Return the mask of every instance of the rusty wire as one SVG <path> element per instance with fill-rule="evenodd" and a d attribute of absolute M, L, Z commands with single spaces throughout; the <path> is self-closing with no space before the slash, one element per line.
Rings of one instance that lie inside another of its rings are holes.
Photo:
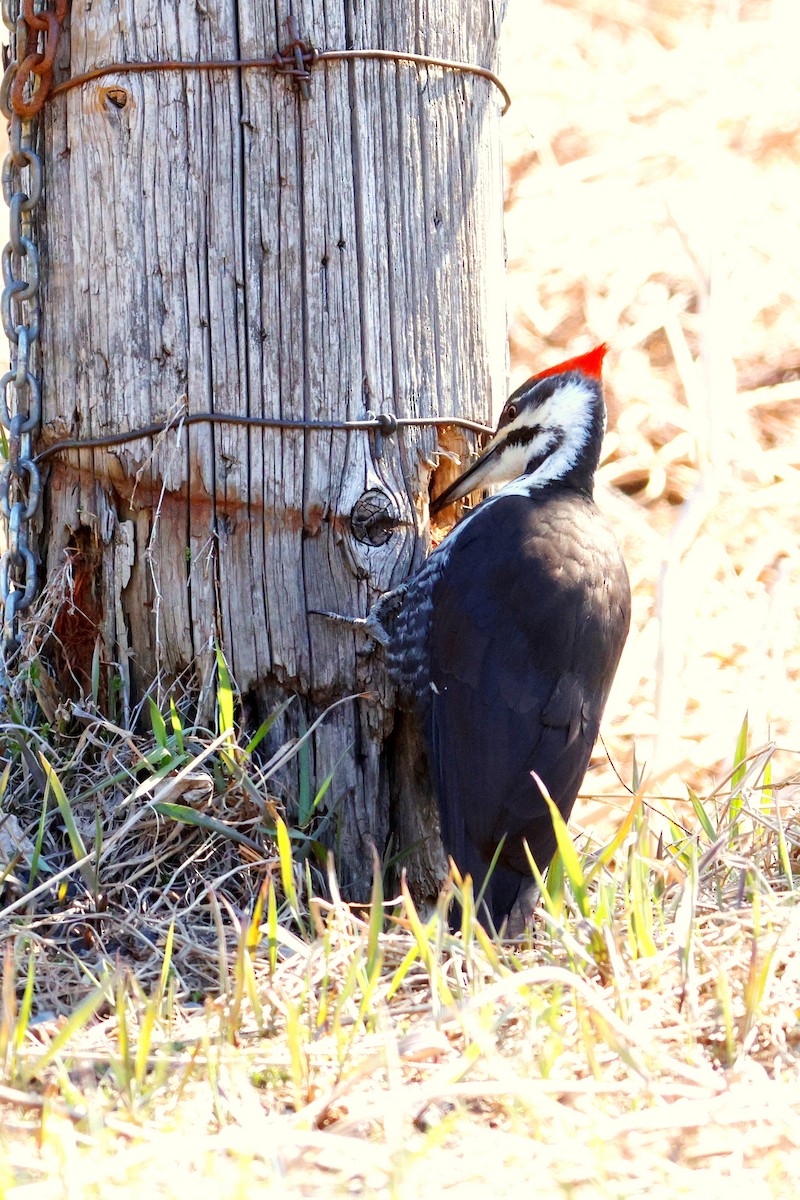
<path fill-rule="evenodd" d="M 97 67 L 68 79 L 51 89 L 50 94 L 53 98 L 92 81 L 109 75 L 175 71 L 187 72 L 250 69 L 270 70 L 290 77 L 300 84 L 306 98 L 312 67 L 320 62 L 363 59 L 404 62 L 475 75 L 486 79 L 499 89 L 503 97 L 502 116 L 506 113 L 511 104 L 511 97 L 499 77 L 489 69 L 466 62 L 408 52 L 380 49 L 315 50 L 299 39 L 294 39 L 288 46 L 269 57 L 240 59 L 191 61 L 177 60 L 113 63 Z"/>
<path fill-rule="evenodd" d="M 289 24 L 290 43 L 270 57 L 224 60 L 127 62 L 102 65 L 52 86 L 53 65 L 61 27 L 67 11 L 68 0 L 55 0 L 55 10 L 34 11 L 34 0 L 23 0 L 24 22 L 19 21 L 18 35 L 24 38 L 21 68 L 7 73 L 0 96 L 0 105 L 27 119 L 40 110 L 46 99 L 55 97 L 107 75 L 173 71 L 207 71 L 241 69 L 271 70 L 294 79 L 307 99 L 312 66 L 325 61 L 367 59 L 402 62 L 471 74 L 487 79 L 500 90 L 504 101 L 503 116 L 511 105 L 511 97 L 500 79 L 490 69 L 466 62 L 409 52 L 378 49 L 315 50 L 299 37 L 294 20 Z M 387 436 L 404 427 L 451 426 L 483 434 L 492 432 L 491 428 L 480 422 L 458 417 L 399 418 L 391 414 L 377 414 L 353 421 L 311 421 L 204 412 L 184 414 L 177 420 L 159 421 L 128 431 L 94 437 L 61 439 L 42 449 L 33 461 L 37 464 L 68 450 L 112 447 L 155 436 L 171 428 L 206 423 L 295 430 L 364 430 Z M 45 52 L 29 51 L 27 39 L 29 31 L 46 31 Z M 39 81 L 33 96 L 26 101 L 22 92 L 31 72 Z"/>
<path fill-rule="evenodd" d="M 388 413 L 374 414 L 350 421 L 289 419 L 252 416 L 220 412 L 183 413 L 176 417 L 151 423 L 132 430 L 93 437 L 61 439 L 48 445 L 37 454 L 34 461 L 39 464 L 56 455 L 68 451 L 112 447 L 155 436 L 170 430 L 198 424 L 227 424 L 259 428 L 270 428 L 300 431 L 335 431 L 364 430 L 384 436 L 392 436 L 397 430 L 410 427 L 455 427 L 482 434 L 492 434 L 493 428 L 475 420 L 453 416 L 441 416 L 405 418 Z"/>

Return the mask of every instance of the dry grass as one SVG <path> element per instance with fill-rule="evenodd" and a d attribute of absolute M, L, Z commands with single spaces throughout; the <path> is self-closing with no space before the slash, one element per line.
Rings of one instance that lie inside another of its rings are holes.
<path fill-rule="evenodd" d="M 6 941 L 0 1022 L 2 1146 L 9 1195 L 68 1194 L 78 1179 L 84 1196 L 142 1193 L 179 1197 L 198 1187 L 243 1197 L 258 1185 L 288 1195 L 380 1194 L 413 1197 L 473 1184 L 499 1195 L 533 1182 L 545 1196 L 686 1191 L 692 1171 L 737 1184 L 770 1170 L 769 1195 L 787 1195 L 800 1150 L 797 996 L 800 956 L 794 886 L 800 824 L 769 785 L 769 751 L 744 758 L 741 738 L 730 784 L 697 806 L 700 827 L 693 837 L 676 828 L 654 858 L 651 819 L 636 803 L 613 845 L 594 843 L 550 879 L 538 930 L 529 941 L 501 945 L 474 922 L 468 898 L 461 932 L 451 935 L 439 910 L 424 922 L 406 893 L 384 902 L 378 873 L 371 909 L 358 914 L 340 902 L 332 875 L 326 902 L 285 841 L 271 861 L 252 863 L 245 846 L 230 844 L 243 814 L 232 810 L 229 830 L 196 829 L 163 816 L 160 833 L 146 824 L 163 748 L 157 731 L 145 754 L 131 808 L 146 818 L 119 843 L 110 828 L 99 837 L 100 879 L 82 878 L 62 825 L 55 823 L 44 845 L 51 868 L 65 861 L 76 886 L 64 896 L 50 886 L 30 912 L 25 894 L 3 914 L 16 936 Z M 222 812 L 242 786 L 235 766 L 247 757 L 234 735 L 223 733 L 184 765 L 196 780 L 203 765 L 211 782 L 195 805 L 205 815 Z M 149 856 L 155 867 L 180 863 L 158 901 L 152 886 L 133 902 L 130 873 Z M 86 723 L 105 752 L 125 761 L 124 742 L 101 720 Z M 60 778 L 68 779 L 66 739 L 51 739 Z M 73 814 L 88 843 L 91 831 L 76 800 Z M 210 887 L 195 886 L 192 863 L 200 861 Z M 255 895 L 228 868 L 238 857 Z M 184 730 L 187 751 L 204 741 L 200 731 Z M 159 780 L 167 788 L 180 778 L 172 766 Z M 165 749 L 176 757 L 175 733 Z"/>
<path fill-rule="evenodd" d="M 621 535 L 633 576 L 636 619 L 605 724 L 610 751 L 625 775 L 633 747 L 668 794 L 680 794 L 684 783 L 707 786 L 745 709 L 762 736 L 797 749 L 795 714 L 800 642 L 798 575 L 800 519 L 800 356 L 796 315 L 800 298 L 800 255 L 793 202 L 800 180 L 800 103 L 791 58 L 797 17 L 792 5 L 775 3 L 689 4 L 623 2 L 525 5 L 511 2 L 504 74 L 516 99 L 508 118 L 508 236 L 512 363 L 515 378 L 602 338 L 611 344 L 606 377 L 613 422 L 601 476 L 603 502 Z M 617 790 L 615 778 L 605 769 L 597 790 Z"/>
<path fill-rule="evenodd" d="M 6 950 L 0 1006 L 0 1193 L 23 1200 L 63 1195 L 376 1196 L 505 1195 L 535 1188 L 537 1196 L 794 1196 L 800 1171 L 800 917 L 794 900 L 800 842 L 797 732 L 800 365 L 795 316 L 800 299 L 796 223 L 800 122 L 790 1 L 588 0 L 573 5 L 511 0 L 503 75 L 516 101 L 507 119 L 510 338 L 514 379 L 605 338 L 612 419 L 600 494 L 623 540 L 634 584 L 635 625 L 607 715 L 606 742 L 623 781 L 641 786 L 637 804 L 600 754 L 576 818 L 580 858 L 554 874 L 534 939 L 501 946 L 466 915 L 462 934 L 453 938 L 437 912 L 425 923 L 405 894 L 384 903 L 377 878 L 372 915 L 344 907 L 313 838 L 313 786 L 302 800 L 303 828 L 285 829 L 270 792 L 270 773 L 233 731 L 233 699 L 221 665 L 215 729 L 187 728 L 172 714 L 148 711 L 153 736 L 133 739 L 88 701 L 82 715 L 64 712 L 42 676 L 17 696 L 19 724 L 31 725 L 30 694 L 50 725 L 42 742 L 11 749 L 0 800 L 13 794 L 13 814 L 0 826 L 1 934 Z M 27 888 L 35 855 L 49 868 L 32 915 Z M 45 597 L 28 651 L 31 657 L 54 623 Z M 59 819 L 39 821 L 45 795 Z"/>

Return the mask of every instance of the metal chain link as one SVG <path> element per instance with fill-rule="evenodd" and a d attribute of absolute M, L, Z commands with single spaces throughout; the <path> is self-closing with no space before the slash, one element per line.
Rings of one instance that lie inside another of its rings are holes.
<path fill-rule="evenodd" d="M 40 265 L 38 249 L 33 238 L 33 216 L 42 195 L 42 161 L 33 146 L 32 118 L 40 109 L 52 82 L 52 69 L 60 27 L 66 13 L 66 0 L 56 0 L 55 12 L 34 4 L 34 0 L 2 0 L 2 19 L 10 34 L 11 50 L 0 89 L 0 108 L 9 121 L 9 149 L 2 167 L 2 192 L 9 209 L 9 239 L 0 256 L 3 284 L 0 296 L 0 318 L 11 348 L 11 367 L 0 379 L 0 418 L 7 455 L 0 477 L 0 512 L 7 522 L 8 546 L 0 561 L 0 602 L 4 611 L 0 640 L 0 684 L 4 683 L 9 663 L 19 649 L 19 617 L 32 604 L 37 586 L 37 562 L 31 546 L 31 523 L 39 511 L 42 493 L 40 472 L 32 452 L 32 436 L 41 424 L 41 386 L 35 370 L 36 345 L 40 332 Z"/>

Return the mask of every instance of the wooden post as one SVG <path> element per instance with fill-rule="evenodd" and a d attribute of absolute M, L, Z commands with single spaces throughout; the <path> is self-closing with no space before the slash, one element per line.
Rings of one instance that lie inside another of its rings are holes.
<path fill-rule="evenodd" d="M 251 720 L 260 719 L 287 694 L 297 694 L 277 733 L 291 735 L 343 696 L 370 691 L 372 698 L 340 705 L 327 716 L 313 742 L 314 773 L 320 779 L 339 763 L 328 801 L 336 807 L 343 883 L 363 895 L 371 874 L 370 840 L 383 850 L 390 830 L 390 787 L 384 743 L 392 727 L 393 703 L 380 656 L 367 653 L 366 639 L 309 614 L 311 609 L 363 615 L 376 596 L 405 579 L 427 552 L 427 489 L 437 446 L 435 431 L 411 429 L 379 443 L 367 432 L 311 432 L 200 424 L 179 430 L 180 413 L 209 411 L 318 420 L 359 418 L 369 410 L 405 416 L 453 414 L 486 419 L 505 393 L 505 343 L 499 93 L 488 80 L 463 73 L 375 60 L 321 63 L 314 67 L 307 100 L 289 79 L 263 69 L 107 75 L 51 101 L 45 115 L 47 265 L 42 290 L 45 442 L 124 431 L 175 415 L 173 431 L 119 447 L 69 452 L 51 461 L 43 542 L 49 578 L 69 559 L 80 610 L 61 622 L 62 663 L 84 687 L 98 631 L 105 661 L 129 712 L 148 687 L 158 700 L 177 678 L 209 714 L 214 684 L 214 642 L 221 643 Z M 399 0 L 298 0 L 267 5 L 253 0 L 121 0 L 114 5 L 74 0 L 58 78 L 114 62 L 265 57 L 287 42 L 286 18 L 292 10 L 299 36 L 317 48 L 374 47 L 414 51 L 494 67 L 504 0 L 447 0 L 434 8 Z M 385 495 L 400 523 L 385 545 L 366 546 L 353 537 L 349 516 L 359 497 L 373 488 Z"/>

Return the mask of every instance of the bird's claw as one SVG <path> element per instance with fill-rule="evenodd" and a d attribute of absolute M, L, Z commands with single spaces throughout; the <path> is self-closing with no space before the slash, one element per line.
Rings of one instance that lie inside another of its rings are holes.
<path fill-rule="evenodd" d="M 380 645 L 384 646 L 388 644 L 389 634 L 371 612 L 367 617 L 354 617 L 329 611 L 310 610 L 308 615 L 317 615 L 337 624 L 342 625 L 355 632 L 364 633 Z"/>
<path fill-rule="evenodd" d="M 392 617 L 401 606 L 408 585 L 404 584 L 381 596 L 372 606 L 366 617 L 355 617 L 327 611 L 310 610 L 312 614 L 321 616 L 333 622 L 347 627 L 355 632 L 364 633 L 376 643 L 384 647 L 388 646 L 391 636 L 384 623 Z"/>

